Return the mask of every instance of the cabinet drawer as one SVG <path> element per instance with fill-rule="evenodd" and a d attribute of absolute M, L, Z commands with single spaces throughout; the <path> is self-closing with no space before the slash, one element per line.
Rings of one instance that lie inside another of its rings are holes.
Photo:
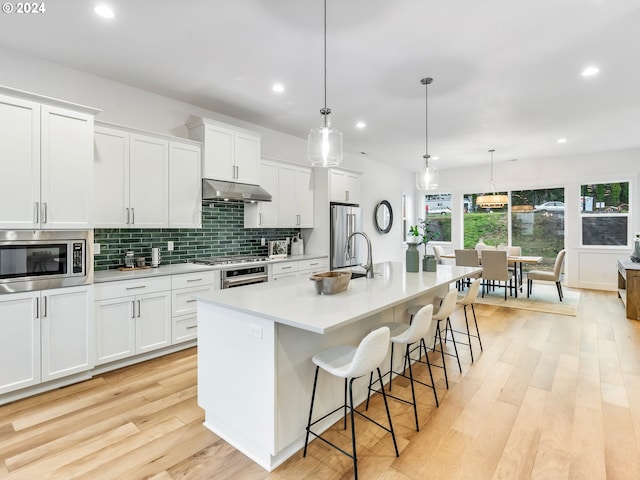
<path fill-rule="evenodd" d="M 175 316 L 189 314 L 195 314 L 196 310 L 196 301 L 193 296 L 196 294 L 201 294 L 213 292 L 213 285 L 203 285 L 203 286 L 184 289 L 172 290 L 172 316 Z"/>
<path fill-rule="evenodd" d="M 176 344 L 197 338 L 197 318 L 195 314 L 191 315 L 187 315 L 174 318 L 172 328 L 172 344 Z"/>
<path fill-rule="evenodd" d="M 297 272 L 293 271 L 292 272 L 286 273 L 282 273 L 274 275 L 273 276 L 272 280 L 275 281 L 279 281 L 290 278 L 296 278 L 297 276 Z"/>
<path fill-rule="evenodd" d="M 283 262 L 281 263 L 276 263 L 272 265 L 272 275 L 277 275 L 283 273 L 298 272 L 298 262 Z"/>
<path fill-rule="evenodd" d="M 216 275 L 220 272 L 212 271 L 202 271 L 193 273 L 174 275 L 171 278 L 171 289 L 177 289 L 200 286 L 203 285 L 214 285 Z"/>
<path fill-rule="evenodd" d="M 298 272 L 306 272 L 313 273 L 323 271 L 327 271 L 329 267 L 328 266 L 328 260 L 325 258 L 316 259 L 304 260 L 298 262 Z"/>
<path fill-rule="evenodd" d="M 144 294 L 169 290 L 171 289 L 171 277 L 167 276 L 156 278 L 141 278 L 138 280 L 127 280 L 107 282 L 100 284 L 95 284 L 94 289 L 94 299 L 99 300 Z"/>

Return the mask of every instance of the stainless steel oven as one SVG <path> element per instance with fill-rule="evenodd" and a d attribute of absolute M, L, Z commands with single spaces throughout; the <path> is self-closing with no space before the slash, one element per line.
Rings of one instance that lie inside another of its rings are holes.
<path fill-rule="evenodd" d="M 0 294 L 38 290 L 88 284 L 93 283 L 93 231 L 69 231 L 21 230 L 19 231 L 0 231 Z"/>
<path fill-rule="evenodd" d="M 221 270 L 221 288 L 224 289 L 247 285 L 251 284 L 267 282 L 268 278 L 267 266 L 265 265 L 259 266 L 240 266 Z"/>

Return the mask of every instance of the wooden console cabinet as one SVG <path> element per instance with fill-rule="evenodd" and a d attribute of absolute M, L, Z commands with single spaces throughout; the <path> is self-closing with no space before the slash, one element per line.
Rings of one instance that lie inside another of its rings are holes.
<path fill-rule="evenodd" d="M 626 307 L 626 314 L 628 319 L 640 320 L 640 263 L 633 262 L 629 260 L 620 259 L 618 262 L 618 294 L 622 301 Z"/>

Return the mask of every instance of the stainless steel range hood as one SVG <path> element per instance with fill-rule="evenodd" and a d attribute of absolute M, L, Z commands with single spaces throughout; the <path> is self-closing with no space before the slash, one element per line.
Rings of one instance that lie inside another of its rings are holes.
<path fill-rule="evenodd" d="M 214 200 L 218 199 L 227 200 L 236 200 L 250 203 L 260 201 L 264 201 L 268 202 L 272 201 L 272 196 L 268 192 L 258 185 L 247 184 L 230 182 L 212 179 L 203 179 L 202 188 L 202 196 L 203 200 Z"/>

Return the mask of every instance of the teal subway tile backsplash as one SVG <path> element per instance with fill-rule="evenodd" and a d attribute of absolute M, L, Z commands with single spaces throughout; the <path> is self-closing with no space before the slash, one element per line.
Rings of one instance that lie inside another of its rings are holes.
<path fill-rule="evenodd" d="M 268 246 L 261 246 L 261 239 L 272 240 L 279 240 L 291 237 L 298 233 L 300 229 L 276 229 L 244 228 L 244 204 L 239 202 L 207 201 L 203 203 L 202 229 L 171 229 L 167 228 L 157 229 L 94 229 L 94 242 L 100 244 L 101 253 L 94 255 L 94 270 L 116 269 L 122 265 L 125 250 L 133 250 L 135 257 L 145 256 L 147 265 L 151 264 L 151 247 L 161 247 L 162 264 L 184 263 L 195 258 L 231 255 L 268 255 Z M 167 249 L 167 241 L 174 241 L 174 250 L 170 252 Z"/>

